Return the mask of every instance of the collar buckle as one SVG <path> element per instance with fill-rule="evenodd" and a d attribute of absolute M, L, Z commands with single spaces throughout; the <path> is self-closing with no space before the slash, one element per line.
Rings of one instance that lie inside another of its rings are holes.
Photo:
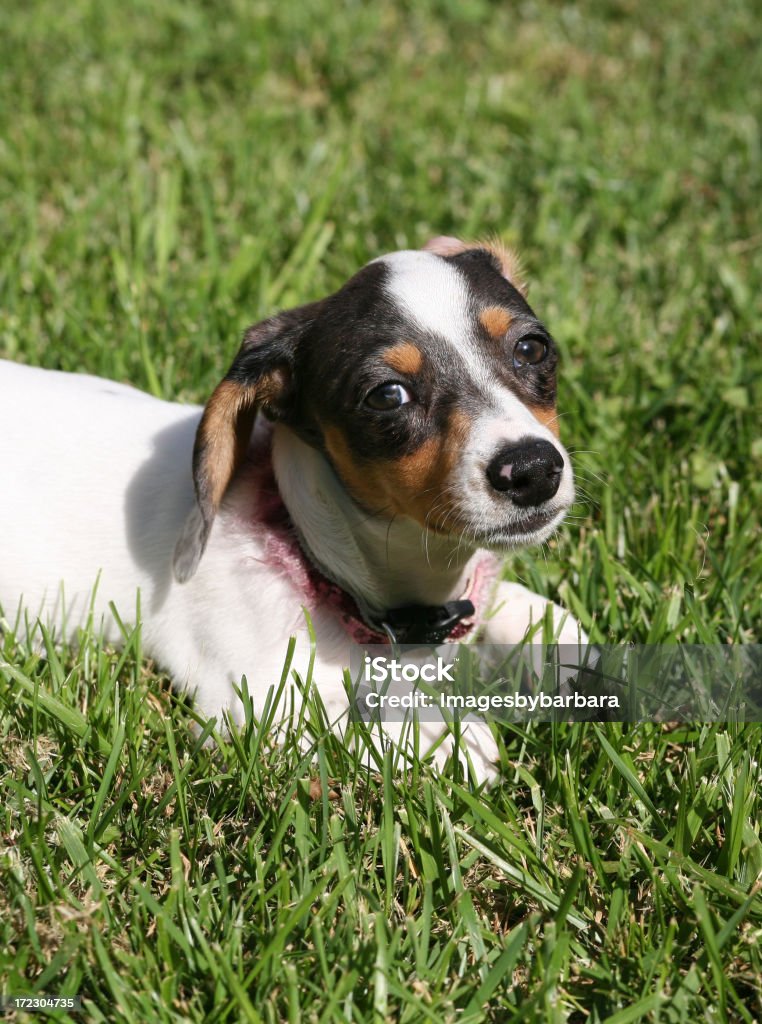
<path fill-rule="evenodd" d="M 459 599 L 438 606 L 408 605 L 388 610 L 381 626 L 393 644 L 439 644 L 446 640 L 463 619 L 469 618 L 475 615 L 475 606 L 470 599 Z"/>

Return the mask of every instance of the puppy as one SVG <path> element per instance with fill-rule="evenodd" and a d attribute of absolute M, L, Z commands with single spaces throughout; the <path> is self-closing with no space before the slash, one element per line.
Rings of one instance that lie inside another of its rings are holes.
<path fill-rule="evenodd" d="M 203 715 L 243 719 L 236 689 L 243 674 L 258 712 L 281 675 L 290 636 L 297 638 L 292 666 L 304 676 L 311 654 L 306 612 L 317 638 L 313 678 L 329 715 L 340 724 L 348 706 L 342 676 L 351 643 L 440 642 L 468 637 L 515 645 L 549 608 L 545 599 L 514 583 L 500 582 L 498 554 L 547 539 L 560 524 L 574 497 L 572 467 L 558 436 L 556 405 L 557 347 L 526 301 L 513 256 L 503 248 L 438 237 L 423 250 L 396 252 L 371 261 L 332 296 L 276 315 L 248 329 L 232 365 L 204 408 L 165 402 L 109 380 L 0 363 L 0 443 L 4 481 L 0 493 L 0 604 L 10 620 L 21 606 L 71 640 L 92 609 L 111 643 L 121 639 L 109 602 L 129 621 L 140 589 L 144 649 L 181 687 L 192 691 Z M 476 780 L 491 776 L 496 748 L 486 725 L 472 722 L 466 742 Z M 585 643 L 579 627 L 561 608 L 550 606 L 561 642 Z M 442 731 L 429 727 L 427 743 Z"/>

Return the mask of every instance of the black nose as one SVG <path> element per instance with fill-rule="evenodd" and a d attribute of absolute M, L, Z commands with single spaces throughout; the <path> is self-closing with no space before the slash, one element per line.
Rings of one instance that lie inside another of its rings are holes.
<path fill-rule="evenodd" d="M 559 487 L 564 464 L 563 457 L 549 441 L 525 439 L 515 444 L 502 447 L 489 464 L 486 471 L 490 484 L 495 490 L 506 493 L 515 504 L 521 507 L 537 506 L 555 495 Z"/>

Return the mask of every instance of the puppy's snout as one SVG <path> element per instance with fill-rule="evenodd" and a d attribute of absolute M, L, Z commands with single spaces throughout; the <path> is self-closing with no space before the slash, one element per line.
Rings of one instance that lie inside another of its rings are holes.
<path fill-rule="evenodd" d="M 518 507 L 537 506 L 555 496 L 559 487 L 564 466 L 563 457 L 551 443 L 545 440 L 523 439 L 517 443 L 505 446 L 499 450 L 487 467 L 486 474 L 490 484 L 496 491 L 505 493 Z"/>

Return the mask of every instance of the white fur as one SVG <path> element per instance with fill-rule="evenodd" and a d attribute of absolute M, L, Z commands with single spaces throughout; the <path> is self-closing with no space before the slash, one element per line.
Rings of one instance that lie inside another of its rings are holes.
<path fill-rule="evenodd" d="M 386 291 L 408 318 L 421 328 L 446 340 L 453 347 L 453 358 L 462 360 L 466 364 L 473 381 L 491 390 L 493 376 L 473 345 L 467 279 L 451 264 L 431 253 L 423 251 L 406 250 L 387 255 L 374 262 L 383 262 L 390 270 Z"/>
<path fill-rule="evenodd" d="M 297 638 L 293 666 L 304 678 L 311 654 L 299 587 L 269 566 L 257 535 L 246 526 L 254 501 L 251 476 L 244 467 L 227 493 L 196 574 L 186 584 L 177 584 L 172 573 L 173 548 L 194 502 L 190 466 L 194 438 L 201 408 L 161 401 L 129 387 L 93 377 L 33 369 L 0 361 L 0 605 L 12 626 L 22 607 L 71 641 L 86 620 L 92 599 L 96 623 L 102 621 L 107 639 L 118 644 L 120 636 L 108 607 L 112 601 L 125 622 L 135 621 L 136 595 L 140 590 L 144 650 L 182 687 L 194 692 L 202 713 L 218 717 L 226 709 L 238 721 L 242 711 L 233 689 L 245 673 L 257 713 L 263 711 L 269 688 L 279 682 L 290 635 Z M 464 548 L 454 561 L 451 540 L 427 538 L 419 526 L 403 518 L 391 526 L 368 518 L 351 502 L 326 462 L 284 427 L 276 427 L 273 459 L 282 494 L 297 527 L 313 555 L 370 610 L 411 602 L 436 603 L 462 595 L 474 549 Z M 330 717 L 340 723 L 347 709 L 341 671 L 348 662 L 349 641 L 331 609 L 317 608 L 312 615 L 318 643 L 314 679 Z M 488 624 L 485 639 L 493 643 L 512 642 L 545 607 L 546 601 L 514 585 L 501 584 L 496 599 L 501 608 Z M 486 724 L 472 721 L 465 735 L 477 780 L 493 776 L 496 747 Z M 432 722 L 421 730 L 425 741 L 434 743 L 442 729 Z M 569 619 L 565 639 L 579 638 L 578 627 Z M 450 748 L 445 742 L 436 755 L 441 764 Z M 386 729 L 394 740 L 402 727 L 391 724 Z M 559 624 L 565 613 L 555 608 Z"/>
<path fill-rule="evenodd" d="M 455 476 L 456 511 L 464 521 L 470 523 L 477 535 L 492 538 L 491 542 L 505 549 L 543 542 L 555 531 L 574 499 L 574 487 L 570 456 L 558 439 L 508 389 L 500 388 L 495 408 L 488 409 L 475 421 L 459 461 Z M 539 530 L 522 529 L 522 525 L 536 510 L 517 507 L 489 485 L 485 469 L 499 449 L 527 437 L 550 442 L 562 456 L 564 463 L 557 494 L 547 502 L 548 525 Z"/>

